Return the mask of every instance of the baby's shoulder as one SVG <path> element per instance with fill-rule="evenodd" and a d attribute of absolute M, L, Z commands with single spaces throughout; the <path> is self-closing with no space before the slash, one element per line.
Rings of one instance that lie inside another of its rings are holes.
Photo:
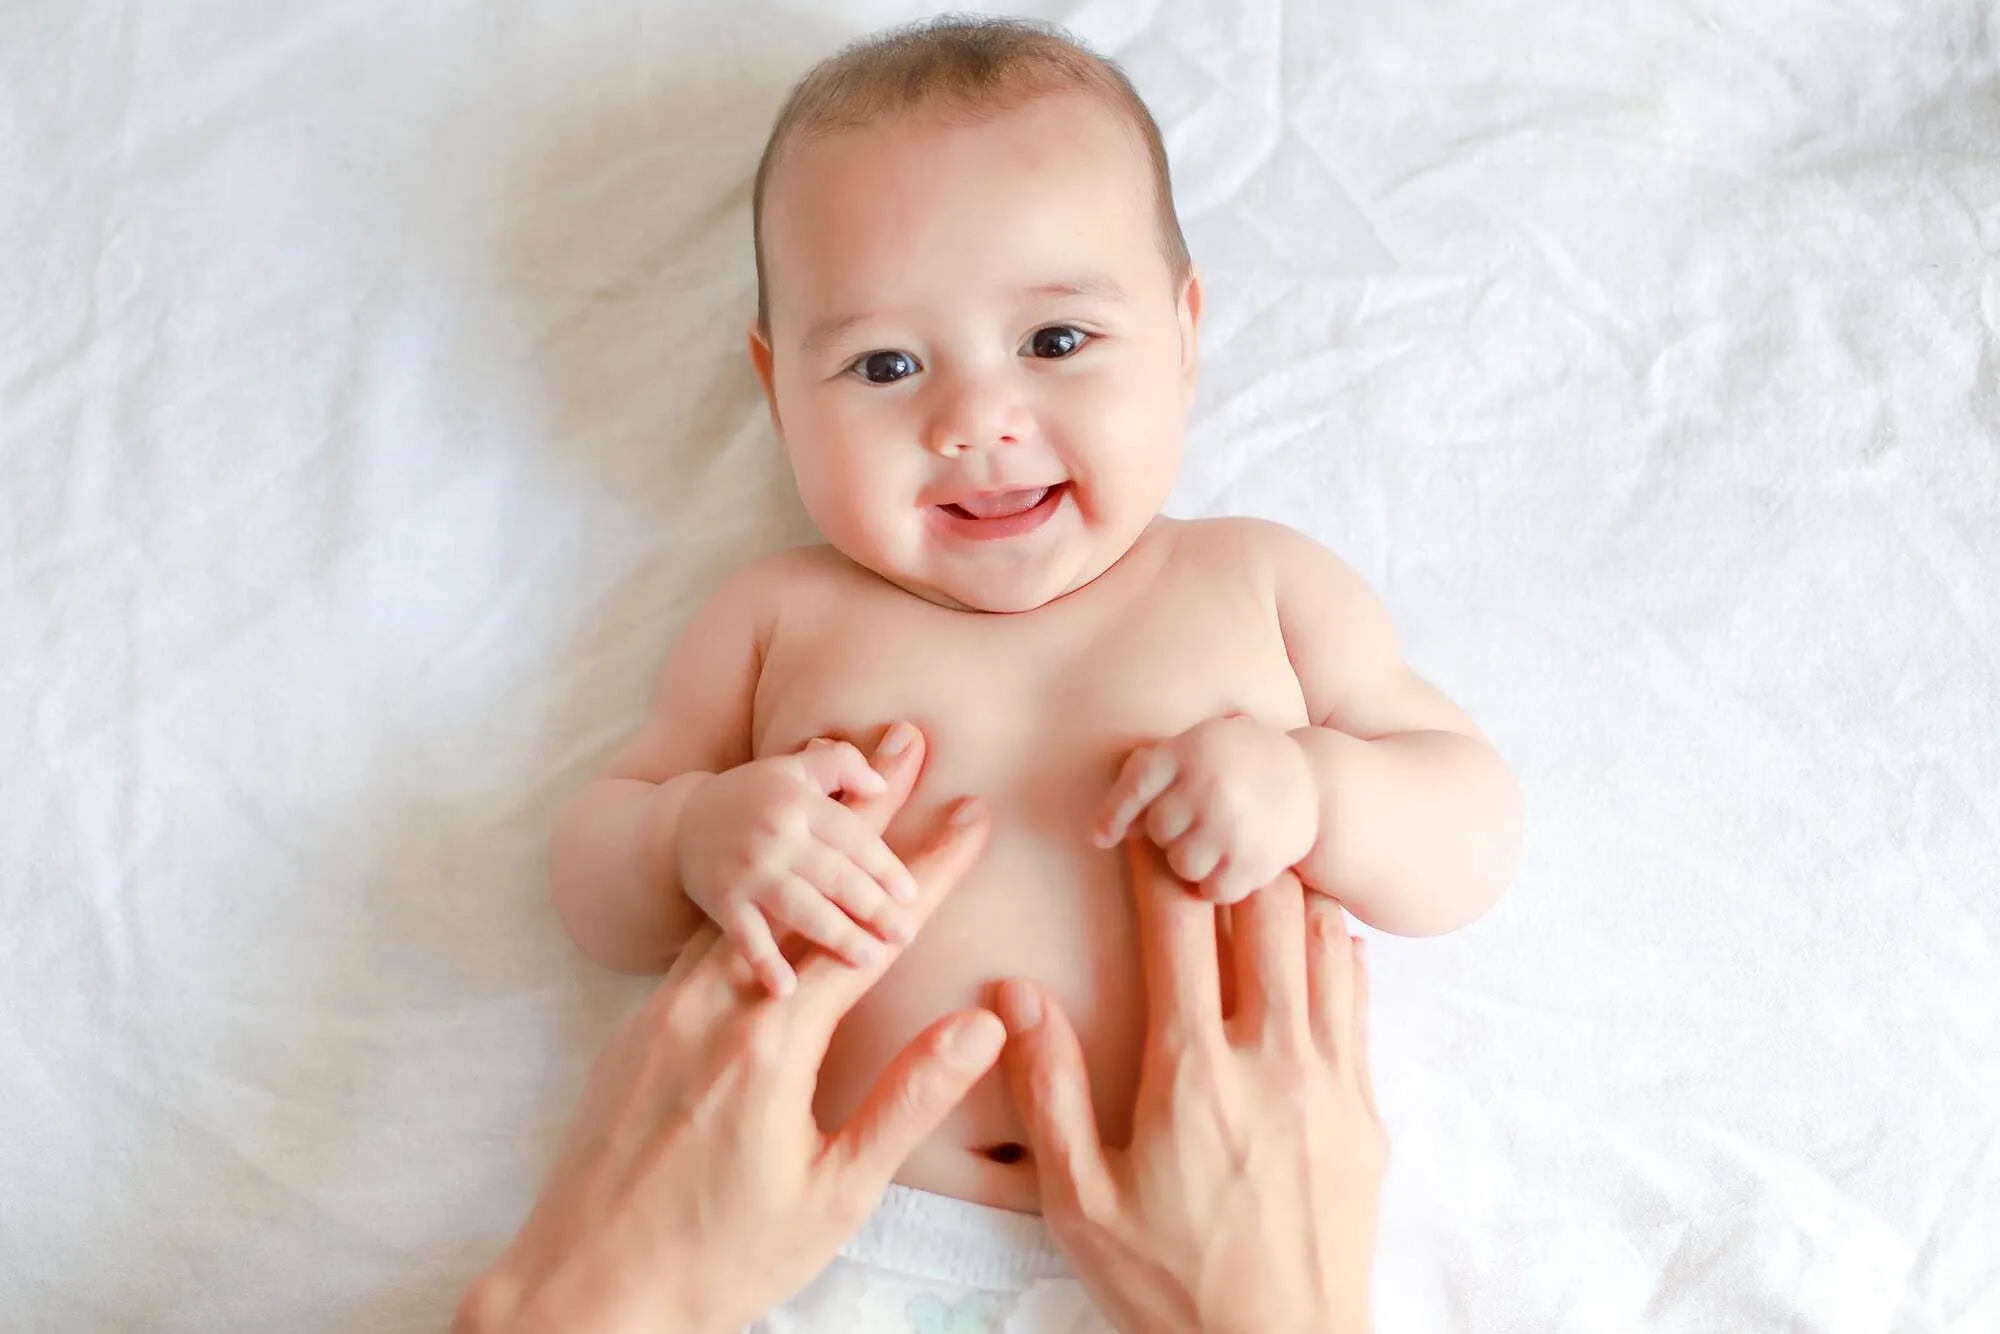
<path fill-rule="evenodd" d="M 856 567 L 827 544 L 811 544 L 779 549 L 755 556 L 736 568 L 726 580 L 717 595 L 744 601 L 774 612 L 797 599 L 821 596 L 853 581 Z"/>
<path fill-rule="evenodd" d="M 1253 579 L 1264 585 L 1273 586 L 1291 569 L 1302 563 L 1337 561 L 1331 552 L 1304 532 L 1275 521 L 1247 516 L 1225 516 L 1183 521 L 1177 527 L 1175 542 L 1177 561 L 1195 569 Z"/>

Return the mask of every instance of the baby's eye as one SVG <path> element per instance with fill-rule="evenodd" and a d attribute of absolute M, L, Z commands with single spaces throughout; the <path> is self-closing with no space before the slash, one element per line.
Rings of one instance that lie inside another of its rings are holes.
<path fill-rule="evenodd" d="M 1045 359 L 1062 359 L 1072 355 L 1083 347 L 1091 335 L 1071 326 L 1051 326 L 1037 331 L 1030 337 L 1028 349 L 1033 357 Z"/>
<path fill-rule="evenodd" d="M 894 350 L 884 350 L 869 353 L 857 361 L 852 369 L 870 384 L 889 384 L 916 373 L 920 368 L 915 359 L 906 353 Z"/>

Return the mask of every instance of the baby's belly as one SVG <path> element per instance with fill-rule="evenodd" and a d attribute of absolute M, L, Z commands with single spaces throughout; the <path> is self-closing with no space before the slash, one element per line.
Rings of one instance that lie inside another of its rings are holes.
<path fill-rule="evenodd" d="M 899 960 L 839 1027 L 823 1068 L 816 1111 L 823 1127 L 838 1127 L 863 1101 L 888 1062 L 913 1038 L 943 1015 L 969 1007 L 992 1007 L 994 986 L 1005 977 L 1031 978 L 1065 1009 L 1081 1040 L 1099 1124 L 1108 1144 L 1127 1140 L 1145 1018 L 1134 918 L 1122 852 L 1102 852 L 1088 841 L 1090 823 L 1105 792 L 1104 779 L 1093 773 L 1090 782 L 1025 782 L 1011 792 L 985 789 L 995 821 L 988 850 Z M 896 1180 L 916 1188 L 1016 1210 L 1039 1209 L 1028 1135 L 998 1066 L 905 1163 Z M 943 803 L 970 787 L 952 787 L 927 772 L 923 788 L 892 832 L 891 844 L 904 851 L 936 826 Z"/>

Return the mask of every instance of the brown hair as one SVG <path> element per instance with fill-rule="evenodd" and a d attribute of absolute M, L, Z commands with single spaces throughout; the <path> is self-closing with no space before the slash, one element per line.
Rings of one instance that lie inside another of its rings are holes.
<path fill-rule="evenodd" d="M 1123 71 L 1057 26 L 1028 19 L 949 14 L 875 34 L 845 47 L 810 70 L 792 90 L 776 118 L 758 166 L 753 193 L 753 235 L 758 291 L 758 329 L 768 333 L 769 304 L 762 232 L 765 193 L 776 164 L 793 141 L 868 126 L 888 116 L 920 108 L 942 107 L 972 117 L 1010 110 L 1046 93 L 1074 90 L 1093 94 L 1127 117 L 1143 142 L 1153 174 L 1163 253 L 1177 278 L 1185 277 L 1191 262 L 1173 202 L 1168 159 L 1157 123 Z"/>

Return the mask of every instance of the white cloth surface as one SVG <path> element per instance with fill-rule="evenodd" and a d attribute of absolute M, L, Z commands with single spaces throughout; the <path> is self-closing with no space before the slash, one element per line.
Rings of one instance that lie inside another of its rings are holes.
<path fill-rule="evenodd" d="M 1414 662 L 1488 726 L 1526 785 L 1528 846 L 1504 906 L 1452 938 L 1377 943 L 1374 1056 L 1395 1150 L 1377 1272 L 1383 1330 L 1994 1333 L 2000 1313 L 2000 8 L 1971 0 L 1054 0 L 1038 6 L 1125 61 L 1167 129 L 1191 244 L 1207 278 L 1204 382 L 1174 513 L 1250 512 L 1297 524 L 1347 556 L 1387 599 Z M 274 0 L 10 0 L 0 11 L 0 1200 L 0 1328 L 25 1332 L 439 1329 L 460 1286 L 519 1222 L 595 1045 L 637 992 L 578 959 L 546 906 L 541 859 L 548 814 L 632 724 L 677 623 L 732 563 L 804 532 L 741 346 L 751 307 L 748 183 L 783 87 L 842 39 L 928 9 L 888 0 L 434 0 L 401 6 Z"/>

